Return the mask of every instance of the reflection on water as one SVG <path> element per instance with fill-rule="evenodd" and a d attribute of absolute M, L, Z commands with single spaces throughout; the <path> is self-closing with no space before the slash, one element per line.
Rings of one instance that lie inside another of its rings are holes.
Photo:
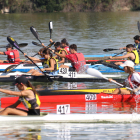
<path fill-rule="evenodd" d="M 88 124 L 84 123 L 46 123 L 42 124 L 33 124 L 35 125 L 21 124 L 20 126 L 14 125 L 0 126 L 0 139 L 9 139 L 26 140 L 24 139 L 38 140 L 42 139 L 43 140 L 49 139 L 60 140 L 74 140 L 81 139 L 85 140 L 102 139 L 106 139 L 104 140 L 110 139 L 114 140 L 121 139 L 138 139 L 140 135 L 139 132 L 140 126 L 134 123 L 130 124 L 115 124 L 110 123 L 106 124 L 102 123 L 92 123 Z"/>

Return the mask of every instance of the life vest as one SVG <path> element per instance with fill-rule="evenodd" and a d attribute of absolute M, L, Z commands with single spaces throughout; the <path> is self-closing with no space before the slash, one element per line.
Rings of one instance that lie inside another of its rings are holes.
<path fill-rule="evenodd" d="M 136 42 L 134 45 L 137 50 L 138 48 L 140 44 L 140 43 L 136 44 Z"/>
<path fill-rule="evenodd" d="M 77 72 L 81 69 L 79 68 L 84 68 L 82 67 L 86 64 L 84 56 L 82 53 L 75 53 L 75 54 L 77 58 L 77 60 L 74 60 L 74 64 L 73 62 L 72 65 L 76 70 Z"/>
<path fill-rule="evenodd" d="M 18 50 L 14 49 L 15 50 L 11 50 L 10 53 L 7 57 L 8 61 L 13 63 L 14 62 L 20 62 L 20 59 Z"/>
<path fill-rule="evenodd" d="M 70 46 L 66 46 L 64 49 L 66 50 L 67 54 L 70 54 L 69 47 Z"/>
<path fill-rule="evenodd" d="M 133 84 L 138 87 L 140 86 L 140 83 L 139 83 L 135 81 L 131 81 L 132 74 L 128 76 L 128 81 L 131 88 L 134 88 Z M 137 73 L 140 75 L 140 72 Z"/>
<path fill-rule="evenodd" d="M 25 97 L 22 96 L 18 99 L 21 101 L 22 101 L 22 102 L 25 106 L 25 107 L 29 109 L 33 109 L 32 106 L 32 105 L 29 100 L 28 102 Z M 39 107 L 41 103 L 38 95 L 36 93 L 35 95 L 36 103 Z M 32 90 L 32 88 L 31 87 L 27 87 L 26 90 Z"/>
<path fill-rule="evenodd" d="M 54 70 L 53 71 L 57 71 L 58 70 L 58 59 L 57 59 L 53 57 L 52 58 L 51 57 L 48 59 L 44 61 L 43 66 L 45 66 L 46 63 L 50 67 L 52 66 L 50 65 L 50 59 L 54 59 L 56 61 L 56 64 L 55 63 Z M 52 72 L 52 71 L 51 72 Z"/>
<path fill-rule="evenodd" d="M 127 53 L 134 53 L 135 57 L 135 58 L 136 59 L 132 60 L 135 64 L 139 64 L 139 55 L 137 51 L 138 50 L 134 50 L 130 52 Z M 131 60 L 129 57 L 128 60 Z"/>
<path fill-rule="evenodd" d="M 65 50 L 66 55 L 68 55 L 68 52 L 64 49 L 62 49 L 57 53 L 61 54 L 63 50 L 64 52 Z M 61 61 L 63 59 L 60 57 L 58 57 L 58 61 Z M 66 57 L 65 59 L 65 63 L 68 63 L 68 59 Z"/>

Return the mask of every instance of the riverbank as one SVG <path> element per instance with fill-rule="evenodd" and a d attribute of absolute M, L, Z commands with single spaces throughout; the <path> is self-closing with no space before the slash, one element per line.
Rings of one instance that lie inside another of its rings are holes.
<path fill-rule="evenodd" d="M 82 12 L 95 12 L 114 11 L 127 11 L 136 10 L 140 10 L 139 4 L 140 6 L 140 0 L 135 1 L 131 0 L 91 0 L 51 0 L 52 1 L 45 0 L 41 1 L 41 0 L 36 1 L 34 0 L 8 0 L 7 3 L 3 0 L 3 2 L 0 2 L 0 7 L 1 13 L 8 13 L 6 12 L 15 13 L 23 13 L 42 12 Z"/>

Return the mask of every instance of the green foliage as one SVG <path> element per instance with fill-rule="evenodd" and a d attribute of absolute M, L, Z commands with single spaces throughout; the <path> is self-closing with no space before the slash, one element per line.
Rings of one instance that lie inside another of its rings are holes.
<path fill-rule="evenodd" d="M 47 12 L 59 11 L 63 10 L 62 9 L 61 3 L 65 1 L 66 0 L 35 0 L 34 3 L 35 1 L 36 5 L 38 8 L 42 8 L 43 5 L 43 8 L 46 7 Z"/>
<path fill-rule="evenodd" d="M 140 0 L 133 0 L 132 3 L 133 7 L 132 10 L 140 10 Z"/>
<path fill-rule="evenodd" d="M 105 11 L 109 11 L 111 8 L 113 3 L 118 0 L 0 0 L 0 8 L 1 10 L 4 6 L 5 7 L 9 6 L 13 13 L 14 12 L 29 12 L 31 9 L 31 11 L 42 12 L 58 12 L 63 10 L 64 8 L 65 10 L 66 11 L 76 11 L 77 9 L 80 11 L 86 11 L 91 10 L 93 11 L 99 8 L 99 10 Z M 123 0 L 127 2 L 125 3 L 128 4 L 128 2 L 131 7 L 132 4 L 132 10 L 140 10 L 140 0 L 129 0 L 129 2 L 126 0 Z M 122 0 L 119 0 L 120 1 Z"/>

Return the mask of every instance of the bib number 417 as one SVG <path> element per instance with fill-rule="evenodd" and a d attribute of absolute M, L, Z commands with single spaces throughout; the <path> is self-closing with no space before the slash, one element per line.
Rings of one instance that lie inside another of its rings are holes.
<path fill-rule="evenodd" d="M 57 105 L 57 114 L 70 114 L 70 104 L 66 104 L 64 105 Z"/>

